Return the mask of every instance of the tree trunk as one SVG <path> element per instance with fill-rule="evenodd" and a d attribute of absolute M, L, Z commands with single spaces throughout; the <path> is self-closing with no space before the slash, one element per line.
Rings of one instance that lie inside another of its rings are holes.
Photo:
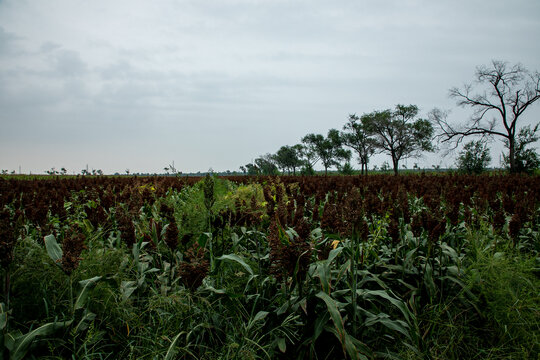
<path fill-rule="evenodd" d="M 366 156 L 362 156 L 364 157 L 360 157 L 362 168 L 362 175 L 364 175 L 364 168 L 365 170 L 365 175 L 369 174 L 368 173 L 368 157 Z"/>
<path fill-rule="evenodd" d="M 509 158 L 510 172 L 512 173 L 516 172 L 515 157 L 515 138 L 514 136 L 510 136 L 508 140 L 509 140 Z"/>
<path fill-rule="evenodd" d="M 394 156 L 396 155 L 392 155 L 392 159 L 394 170 L 394 175 L 398 176 L 398 165 L 399 159 L 396 159 L 398 158 Z"/>

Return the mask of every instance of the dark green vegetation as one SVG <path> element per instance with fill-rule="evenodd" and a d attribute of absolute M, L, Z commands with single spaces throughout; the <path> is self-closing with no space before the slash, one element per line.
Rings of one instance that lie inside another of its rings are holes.
<path fill-rule="evenodd" d="M 472 141 L 465 144 L 463 150 L 459 155 L 457 162 L 458 168 L 463 172 L 471 174 L 479 174 L 485 171 L 488 166 L 491 159 L 487 145 L 485 142 L 479 141 Z"/>
<path fill-rule="evenodd" d="M 378 176 L 288 177 L 175 178 L 89 177 L 48 180 L 0 180 L 0 260 L 3 292 L 0 301 L 1 358 L 10 359 L 362 359 L 532 359 L 538 357 L 540 328 L 539 300 L 540 202 L 540 180 L 533 176 Z"/>

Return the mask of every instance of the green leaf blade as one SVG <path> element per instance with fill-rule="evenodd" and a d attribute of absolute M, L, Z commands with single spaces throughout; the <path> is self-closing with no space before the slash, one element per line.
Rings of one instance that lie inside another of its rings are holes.
<path fill-rule="evenodd" d="M 49 256 L 55 263 L 60 265 L 63 254 L 62 250 L 59 245 L 54 235 L 51 234 L 44 237 L 44 241 L 47 252 Z"/>

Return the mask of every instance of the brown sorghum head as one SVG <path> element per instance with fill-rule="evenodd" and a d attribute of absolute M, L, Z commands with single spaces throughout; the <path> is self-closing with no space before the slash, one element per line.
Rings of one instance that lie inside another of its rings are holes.
<path fill-rule="evenodd" d="M 495 213 L 493 217 L 493 225 L 495 232 L 500 233 L 506 223 L 506 217 L 503 210 L 502 209 L 498 209 Z"/>
<path fill-rule="evenodd" d="M 392 217 L 390 220 L 389 225 L 387 231 L 388 235 L 391 239 L 394 244 L 395 244 L 399 243 L 400 239 L 400 235 L 399 224 L 398 220 L 396 218 Z"/>
<path fill-rule="evenodd" d="M 69 275 L 77 268 L 81 259 L 80 255 L 85 248 L 85 236 L 76 229 L 71 229 L 69 234 L 63 239 L 62 246 L 63 250 L 62 263 L 62 267 L 65 273 Z"/>
<path fill-rule="evenodd" d="M 310 226 L 305 220 L 298 222 L 296 230 L 299 236 L 288 244 L 283 244 L 279 237 L 279 225 L 276 221 L 272 221 L 269 229 L 268 242 L 269 240 L 271 267 L 270 272 L 278 279 L 282 279 L 285 277 L 296 276 L 297 281 L 303 279 L 307 271 L 311 258 L 311 246 L 309 242 Z"/>
<path fill-rule="evenodd" d="M 178 243 L 178 234 L 179 234 L 176 222 L 172 221 L 174 222 L 169 223 L 169 224 L 165 232 L 165 236 L 164 240 L 168 247 L 173 250 L 177 247 Z"/>
<path fill-rule="evenodd" d="M 324 206 L 321 222 L 321 228 L 325 231 L 331 233 L 335 233 L 340 227 L 340 223 L 336 205 L 331 204 L 329 200 Z"/>
<path fill-rule="evenodd" d="M 522 221 L 521 217 L 519 213 L 515 213 L 512 217 L 509 223 L 509 232 L 510 236 L 514 239 L 514 243 L 516 241 L 522 226 Z"/>
<path fill-rule="evenodd" d="M 429 234 L 431 241 L 435 242 L 439 240 L 441 236 L 445 233 L 446 229 L 446 222 L 444 221 L 436 220 L 430 224 L 429 233 Z"/>
<path fill-rule="evenodd" d="M 135 234 L 135 227 L 129 213 L 118 207 L 116 212 L 118 225 L 118 229 L 120 230 L 122 240 L 131 248 L 136 241 Z"/>
<path fill-rule="evenodd" d="M 160 206 L 160 210 L 161 216 L 165 219 L 170 222 L 171 221 L 174 219 L 174 212 L 172 208 L 167 205 L 163 203 Z"/>
<path fill-rule="evenodd" d="M 205 249 L 200 247 L 196 242 L 191 248 L 186 251 L 185 257 L 187 261 L 183 261 L 179 266 L 179 274 L 181 282 L 192 291 L 197 289 L 202 283 L 203 279 L 207 276 L 209 269 L 209 261 L 204 258 L 205 254 Z"/>

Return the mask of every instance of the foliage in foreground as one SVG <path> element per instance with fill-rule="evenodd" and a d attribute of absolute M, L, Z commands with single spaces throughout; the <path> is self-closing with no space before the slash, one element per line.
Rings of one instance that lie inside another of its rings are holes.
<path fill-rule="evenodd" d="M 2 197 L 0 254 L 4 284 L 0 318 L 4 358 L 201 359 L 340 359 L 401 358 L 405 359 L 532 358 L 538 354 L 540 332 L 538 259 L 539 245 L 539 192 L 535 179 L 500 177 L 497 185 L 488 178 L 411 177 L 410 181 L 374 176 L 362 182 L 331 178 L 289 181 L 268 178 L 243 184 L 209 177 L 197 183 L 161 188 L 159 182 L 121 186 L 115 181 L 97 188 L 89 185 L 61 199 L 62 207 L 46 206 L 45 215 L 21 202 L 24 196 Z M 460 193 L 429 191 L 445 181 L 465 190 Z M 504 184 L 520 182 L 528 197 Z M 492 199 L 490 185 L 501 189 Z M 10 192 L 4 185 L 2 195 Z"/>

